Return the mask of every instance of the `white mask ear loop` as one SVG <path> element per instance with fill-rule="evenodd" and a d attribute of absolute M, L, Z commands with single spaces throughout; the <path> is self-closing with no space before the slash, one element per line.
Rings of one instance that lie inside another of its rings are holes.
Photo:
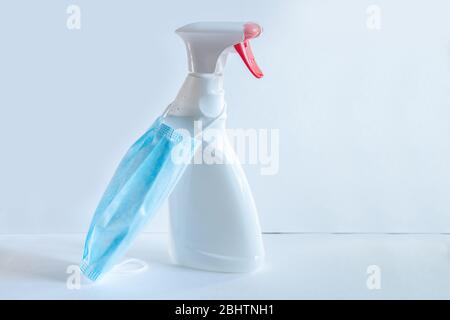
<path fill-rule="evenodd" d="M 111 271 L 112 273 L 121 274 L 133 274 L 140 273 L 148 269 L 148 265 L 145 261 L 138 259 L 134 258 L 130 258 L 125 260 L 114 266 L 112 270 Z"/>

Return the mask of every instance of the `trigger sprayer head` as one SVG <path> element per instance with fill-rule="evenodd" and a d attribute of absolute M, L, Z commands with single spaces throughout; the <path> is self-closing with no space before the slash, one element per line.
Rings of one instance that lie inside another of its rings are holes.
<path fill-rule="evenodd" d="M 186 45 L 188 58 L 189 71 L 195 73 L 221 73 L 227 54 L 234 51 L 238 53 L 251 73 L 257 78 L 261 78 L 263 74 L 256 62 L 250 44 L 250 40 L 257 37 L 261 34 L 262 29 L 258 24 L 251 22 L 199 22 L 186 25 L 176 30 L 176 33 L 182 38 Z"/>

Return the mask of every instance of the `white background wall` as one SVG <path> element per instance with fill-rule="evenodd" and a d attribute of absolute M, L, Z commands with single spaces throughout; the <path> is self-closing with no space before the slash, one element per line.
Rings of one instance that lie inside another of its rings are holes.
<path fill-rule="evenodd" d="M 118 162 L 130 144 L 139 137 L 174 97 L 186 74 L 185 47 L 173 32 L 178 27 L 197 20 L 255 20 L 265 28 L 262 37 L 252 43 L 255 55 L 266 76 L 260 80 L 253 79 L 237 56 L 230 58 L 226 69 L 226 84 L 230 127 L 280 128 L 280 172 L 274 176 L 260 176 L 258 166 L 245 166 L 259 210 L 264 231 L 450 232 L 450 18 L 450 2 L 443 0 L 356 0 L 228 1 L 220 3 L 196 0 L 186 1 L 45 1 L 1 1 L 0 9 L 0 233 L 53 233 L 86 231 L 93 211 Z M 71 31 L 66 28 L 66 8 L 71 3 L 81 7 L 81 31 Z M 367 29 L 367 7 L 373 3 L 382 8 L 381 31 Z M 165 208 L 149 230 L 165 230 Z"/>

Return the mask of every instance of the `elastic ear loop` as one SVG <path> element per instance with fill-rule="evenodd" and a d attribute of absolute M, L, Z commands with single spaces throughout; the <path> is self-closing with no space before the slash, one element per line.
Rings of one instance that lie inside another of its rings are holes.
<path fill-rule="evenodd" d="M 144 261 L 139 259 L 133 258 L 129 258 L 114 266 L 112 270 L 111 271 L 112 273 L 121 274 L 133 274 L 140 273 L 147 270 L 148 268 L 148 264 Z"/>

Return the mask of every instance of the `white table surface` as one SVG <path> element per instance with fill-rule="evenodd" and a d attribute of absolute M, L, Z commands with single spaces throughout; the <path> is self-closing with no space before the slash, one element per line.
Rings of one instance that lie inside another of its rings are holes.
<path fill-rule="evenodd" d="M 83 283 L 79 289 L 67 289 L 67 267 L 78 263 L 81 255 L 84 238 L 82 234 L 58 235 L 0 235 L 0 298 L 5 299 L 317 299 L 348 299 L 438 298 L 443 299 L 450 298 L 450 235 L 439 235 L 327 234 L 264 234 L 267 256 L 265 266 L 260 270 L 250 274 L 231 274 L 200 271 L 181 267 L 173 264 L 167 249 L 167 234 L 162 233 L 142 234 L 127 256 L 145 260 L 149 266 L 146 271 L 136 274 L 111 274 L 100 283 L 92 285 Z M 381 288 L 377 290 L 368 290 L 366 283 L 368 277 L 367 268 L 371 265 L 378 265 L 381 271 Z"/>

